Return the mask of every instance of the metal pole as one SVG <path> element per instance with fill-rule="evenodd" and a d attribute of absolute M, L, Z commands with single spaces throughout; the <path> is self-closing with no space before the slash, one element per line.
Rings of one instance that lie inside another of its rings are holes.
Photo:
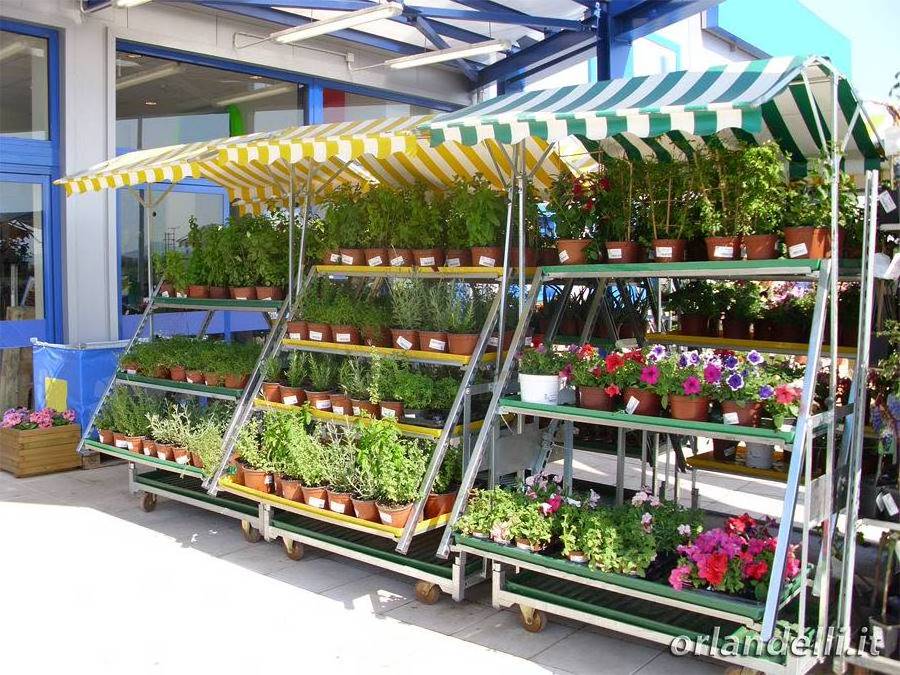
<path fill-rule="evenodd" d="M 300 291 L 300 284 L 304 276 L 305 252 L 306 237 L 313 193 L 312 190 L 312 181 L 317 169 L 313 164 L 312 158 L 308 165 L 303 215 L 302 216 L 300 249 L 297 272 L 297 277 L 295 286 L 298 296 Z"/>
<path fill-rule="evenodd" d="M 288 205 L 289 217 L 289 223 L 288 242 L 289 246 L 287 275 L 288 279 L 288 287 L 287 298 L 293 298 L 294 294 L 294 279 L 293 275 L 294 265 L 294 224 L 295 216 L 294 211 L 295 207 L 294 200 L 294 177 L 293 166 L 289 164 L 289 201 Z"/>
<path fill-rule="evenodd" d="M 520 142 L 519 158 L 521 163 L 521 168 L 519 174 L 519 188 L 518 203 L 519 207 L 518 220 L 518 281 L 519 291 L 518 316 L 521 317 L 524 311 L 525 265 L 525 217 L 524 213 L 526 198 L 526 165 L 525 142 L 524 140 Z"/>
<path fill-rule="evenodd" d="M 151 300 L 154 291 L 152 263 L 151 238 L 151 212 L 153 208 L 152 191 L 152 184 L 148 182 L 146 190 L 146 197 L 143 204 L 144 210 L 144 225 L 145 243 L 147 262 L 147 277 L 148 291 L 151 295 Z M 152 311 L 148 317 L 149 323 L 149 330 L 151 339 L 154 334 L 154 321 Z"/>
<path fill-rule="evenodd" d="M 510 239 L 516 184 L 515 176 L 518 160 L 519 146 L 515 145 L 511 166 L 512 170 L 508 193 L 508 205 L 505 229 L 502 275 L 500 287 L 501 299 L 500 303 L 498 331 L 497 363 L 502 363 L 506 305 L 506 299 L 509 277 Z"/>

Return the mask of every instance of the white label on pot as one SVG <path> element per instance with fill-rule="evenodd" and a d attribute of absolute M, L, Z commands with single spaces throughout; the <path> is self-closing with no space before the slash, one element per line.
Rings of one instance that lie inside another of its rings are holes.
<path fill-rule="evenodd" d="M 178 464 L 182 465 L 186 465 L 188 464 L 190 460 L 189 456 L 179 456 L 175 458 L 175 462 Z"/>
<path fill-rule="evenodd" d="M 289 338 L 292 339 L 301 339 L 301 333 L 295 333 L 297 332 L 293 333 L 289 333 Z"/>
<path fill-rule="evenodd" d="M 626 405 L 626 413 L 631 414 L 636 410 L 640 403 L 638 399 L 632 396 L 629 399 Z"/>
<path fill-rule="evenodd" d="M 885 640 L 883 627 L 876 623 L 872 622 L 872 639 L 874 643 L 878 644 L 883 646 Z"/>
<path fill-rule="evenodd" d="M 344 514 L 346 510 L 346 504 L 340 503 L 330 502 L 329 507 L 332 511 L 337 513 Z"/>
<path fill-rule="evenodd" d="M 310 340 L 315 341 L 322 341 L 323 337 L 322 332 L 318 331 L 314 331 L 310 330 L 308 334 Z"/>
<path fill-rule="evenodd" d="M 893 198 L 890 191 L 884 191 L 879 194 L 878 199 L 883 209 L 888 213 L 892 212 L 897 208 Z"/>
<path fill-rule="evenodd" d="M 347 333 L 335 333 L 335 341 L 338 343 L 351 343 L 351 334 Z"/>
<path fill-rule="evenodd" d="M 607 248 L 608 254 L 609 259 L 621 259 L 623 256 L 623 250 L 619 248 Z"/>
<path fill-rule="evenodd" d="M 282 396 L 282 403 L 288 405 L 296 405 L 298 401 L 298 397 L 295 395 Z"/>
<path fill-rule="evenodd" d="M 146 456 L 151 456 L 151 452 L 149 448 L 145 447 L 143 449 L 143 454 Z"/>
<path fill-rule="evenodd" d="M 134 451 L 134 443 L 130 441 L 126 441 L 126 446 L 128 450 L 133 451 Z"/>
<path fill-rule="evenodd" d="M 494 336 L 488 339 L 488 346 L 495 347 L 499 345 L 499 341 L 498 337 Z"/>
<path fill-rule="evenodd" d="M 176 298 L 185 298 L 187 297 L 185 293 L 181 292 L 176 292 Z"/>
<path fill-rule="evenodd" d="M 130 375 L 134 375 L 137 374 L 137 373 L 136 369 L 134 369 L 128 368 L 130 369 L 126 369 L 126 373 Z"/>
<path fill-rule="evenodd" d="M 325 500 L 321 498 L 315 497 L 311 497 L 307 500 L 309 505 L 317 508 L 325 508 L 326 504 Z"/>
<path fill-rule="evenodd" d="M 403 256 L 396 256 L 390 260 L 390 265 L 393 266 L 402 266 L 404 261 L 404 260 Z"/>
<path fill-rule="evenodd" d="M 352 406 L 353 415 L 358 417 L 361 413 L 361 408 L 358 406 Z"/>
<path fill-rule="evenodd" d="M 492 267 L 496 266 L 496 262 L 494 258 L 483 255 L 479 257 L 478 264 L 479 266 Z"/>
<path fill-rule="evenodd" d="M 584 555 L 580 555 L 572 554 L 569 556 L 569 560 L 574 563 L 586 563 L 588 558 Z"/>
<path fill-rule="evenodd" d="M 167 453 L 163 451 L 158 451 L 157 454 L 158 459 L 163 460 L 167 459 L 166 458 L 166 455 Z"/>
<path fill-rule="evenodd" d="M 801 242 L 793 245 L 788 248 L 789 256 L 790 258 L 794 258 L 809 254 L 805 242 Z"/>
<path fill-rule="evenodd" d="M 321 410 L 330 410 L 332 408 L 330 399 L 317 399 L 315 402 L 316 409 Z"/>
<path fill-rule="evenodd" d="M 341 262 L 345 265 L 352 265 L 354 261 L 353 257 L 349 255 L 343 254 L 341 254 Z"/>
<path fill-rule="evenodd" d="M 269 485 L 274 483 L 274 476 L 270 474 L 266 474 L 265 479 L 265 484 Z"/>
<path fill-rule="evenodd" d="M 382 256 L 378 255 L 368 259 L 368 265 L 371 266 L 379 266 L 383 264 Z"/>
<path fill-rule="evenodd" d="M 395 410 L 385 407 L 381 407 L 381 416 L 384 418 L 395 419 L 397 414 Z"/>
<path fill-rule="evenodd" d="M 558 258 L 561 263 L 564 263 L 568 261 L 570 257 L 569 253 L 565 250 L 561 250 L 558 254 Z"/>
<path fill-rule="evenodd" d="M 733 245 L 717 245 L 714 249 L 714 258 L 721 258 L 730 259 L 734 257 L 734 249 Z"/>
<path fill-rule="evenodd" d="M 409 350 L 414 344 L 403 336 L 399 336 L 396 341 L 396 344 L 400 347 L 405 350 Z"/>
<path fill-rule="evenodd" d="M 114 441 L 115 447 L 122 449 L 128 449 L 128 444 L 123 440 L 119 439 Z"/>
<path fill-rule="evenodd" d="M 169 292 L 166 290 L 161 292 L 162 297 L 168 298 L 169 297 Z"/>
<path fill-rule="evenodd" d="M 419 258 L 419 266 L 435 266 L 435 260 L 434 256 L 428 256 Z"/>
<path fill-rule="evenodd" d="M 382 511 L 380 511 L 379 514 L 383 524 L 388 525 L 392 525 L 392 518 L 390 514 Z"/>
<path fill-rule="evenodd" d="M 655 249 L 655 254 L 657 258 L 671 258 L 673 255 L 673 248 L 670 246 L 656 246 Z"/>
<path fill-rule="evenodd" d="M 443 352 L 446 348 L 446 343 L 445 341 L 432 338 L 429 341 L 429 349 Z"/>
<path fill-rule="evenodd" d="M 329 256 L 329 261 L 334 264 L 335 264 L 341 261 L 341 257 L 339 254 L 335 253 L 330 253 Z"/>
<path fill-rule="evenodd" d="M 342 406 L 333 406 L 333 412 L 336 414 L 341 415 L 345 414 L 344 411 L 344 407 Z"/>
<path fill-rule="evenodd" d="M 461 267 L 461 258 L 456 257 L 446 259 L 446 266 L 452 268 Z"/>
<path fill-rule="evenodd" d="M 729 412 L 723 414 L 723 420 L 725 424 L 734 425 L 738 424 L 739 420 L 737 412 Z"/>
<path fill-rule="evenodd" d="M 883 504 L 886 510 L 891 517 L 896 516 L 900 511 L 893 497 L 890 493 L 883 493 Z"/>

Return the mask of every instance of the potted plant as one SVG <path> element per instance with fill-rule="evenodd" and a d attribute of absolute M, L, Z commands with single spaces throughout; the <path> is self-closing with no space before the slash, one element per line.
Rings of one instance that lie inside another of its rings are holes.
<path fill-rule="evenodd" d="M 526 348 L 522 353 L 519 360 L 519 375 L 520 395 L 522 402 L 552 405 L 557 405 L 559 401 L 560 381 L 560 371 L 565 365 L 562 357 L 544 344 L 532 348 Z"/>
<path fill-rule="evenodd" d="M 250 258 L 243 263 L 254 268 L 257 272 L 256 298 L 260 300 L 282 300 L 290 271 L 288 267 L 288 225 L 283 212 L 275 212 L 269 216 L 262 216 L 254 222 L 249 243 Z"/>
<path fill-rule="evenodd" d="M 326 354 L 309 354 L 307 368 L 310 389 L 305 390 L 307 400 L 312 408 L 318 411 L 331 411 L 331 394 L 337 381 L 339 362 L 334 356 Z"/>
<path fill-rule="evenodd" d="M 742 239 L 747 259 L 752 260 L 777 258 L 778 235 L 783 225 L 785 194 L 784 159 L 777 145 L 772 141 L 759 146 L 747 148 L 742 154 L 740 160 L 741 192 L 739 204 L 739 215 L 745 222 L 745 233 Z"/>
<path fill-rule="evenodd" d="M 235 262 L 228 228 L 222 225 L 208 225 L 200 230 L 202 237 L 200 249 L 207 275 L 205 282 L 208 290 L 208 297 L 212 299 L 226 299 L 230 297 L 228 286 L 228 271 Z"/>
<path fill-rule="evenodd" d="M 648 567 L 657 555 L 656 542 L 652 532 L 652 527 L 643 513 L 629 504 L 606 509 L 596 509 L 583 525 L 580 541 L 590 568 L 605 572 L 639 576 L 644 576 Z"/>
<path fill-rule="evenodd" d="M 750 338 L 750 331 L 752 323 L 761 317 L 763 305 L 760 285 L 755 282 L 743 281 L 726 282 L 717 286 L 724 303 L 723 336 L 730 339 L 737 339 L 742 340 Z"/>
<path fill-rule="evenodd" d="M 153 266 L 164 281 L 160 286 L 159 293 L 161 297 L 186 297 L 188 282 L 186 257 L 183 253 L 173 250 L 169 250 L 162 253 L 153 254 Z"/>
<path fill-rule="evenodd" d="M 470 182 L 458 181 L 446 200 L 450 205 L 450 220 L 457 219 L 464 224 L 466 235 L 465 241 L 471 252 L 472 265 L 484 267 L 495 267 L 502 264 L 505 205 L 505 196 L 495 191 L 489 182 L 483 177 L 477 174 Z"/>
<path fill-rule="evenodd" d="M 609 370 L 605 359 L 600 357 L 594 347 L 589 344 L 584 344 L 579 350 L 573 363 L 571 380 L 576 385 L 576 398 L 578 407 L 606 411 L 612 411 L 615 397 L 621 394 L 615 380 L 615 370 Z"/>
<path fill-rule="evenodd" d="M 588 560 L 583 549 L 582 534 L 593 516 L 594 509 L 588 500 L 576 500 L 577 503 L 566 503 L 562 505 L 558 512 L 560 532 L 559 537 L 562 547 L 562 554 L 571 562 L 577 564 L 586 564 Z"/>
<path fill-rule="evenodd" d="M 366 303 L 359 303 L 357 310 L 355 321 L 360 331 L 360 336 L 363 344 L 375 347 L 391 347 L 392 339 L 390 328 L 392 312 L 388 298 L 383 297 L 369 298 Z"/>
<path fill-rule="evenodd" d="M 339 384 L 345 395 L 349 400 L 350 408 L 342 413 L 357 416 L 365 414 L 377 419 L 380 407 L 370 402 L 372 379 L 371 367 L 362 359 L 347 358 L 341 365 L 339 373 Z"/>
<path fill-rule="evenodd" d="M 636 166 L 635 170 L 642 185 L 643 195 L 641 201 L 645 220 L 649 222 L 652 238 L 651 243 L 655 262 L 684 262 L 688 235 L 692 234 L 689 227 L 692 203 L 691 176 L 681 163 L 650 161 Z"/>
<path fill-rule="evenodd" d="M 231 298 L 238 300 L 256 300 L 256 284 L 259 276 L 257 270 L 246 263 L 252 258 L 252 240 L 254 236 L 254 216 L 245 215 L 238 218 L 231 218 L 228 227 L 223 229 L 223 246 L 228 248 L 231 259 L 231 263 L 227 270 L 227 277 Z"/>
<path fill-rule="evenodd" d="M 194 215 L 189 220 L 189 231 L 187 239 L 188 246 L 192 249 L 187 262 L 186 274 L 188 282 L 187 296 L 193 298 L 205 298 L 209 297 L 208 281 L 210 276 L 209 263 L 210 258 L 207 252 L 207 231 L 215 232 L 214 225 L 206 228 L 200 228 Z"/>
<path fill-rule="evenodd" d="M 326 279 L 320 279 L 317 284 L 311 287 L 307 298 L 303 304 L 303 314 L 306 321 L 307 339 L 314 342 L 333 342 L 333 334 L 330 323 L 332 316 L 330 308 L 341 291 L 337 286 Z"/>
<path fill-rule="evenodd" d="M 774 282 L 767 290 L 765 304 L 769 307 L 765 313 L 773 329 L 771 338 L 788 342 L 801 343 L 807 342 L 809 338 L 816 295 L 811 284 L 799 282 Z"/>
<path fill-rule="evenodd" d="M 376 500 L 378 496 L 379 480 L 376 473 L 377 467 L 370 462 L 365 461 L 365 456 L 361 462 L 358 451 L 349 480 L 352 490 L 351 502 L 356 517 L 366 521 L 380 523 L 380 518 L 376 504 Z M 371 442 L 371 434 L 377 435 L 384 432 L 381 428 L 366 427 L 360 430 L 360 434 L 357 435 L 356 447 L 360 448 Z"/>
<path fill-rule="evenodd" d="M 188 453 L 191 465 L 198 468 L 212 467 L 216 466 L 221 456 L 221 447 L 223 438 L 222 429 L 215 420 L 202 418 L 193 425 L 184 440 L 184 446 Z"/>
<path fill-rule="evenodd" d="M 292 351 L 288 358 L 288 366 L 284 375 L 286 383 L 279 386 L 279 393 L 281 404 L 299 406 L 306 402 L 305 386 L 308 379 L 308 366 L 310 357 L 308 353 L 299 351 Z"/>
<path fill-rule="evenodd" d="M 94 422 L 94 426 L 97 431 L 99 442 L 106 445 L 114 445 L 113 431 L 115 420 L 111 410 L 110 399 L 107 399 L 107 403 L 98 410 Z M 124 393 L 125 389 L 115 389 L 110 393 L 110 398 L 117 396 L 117 392 L 121 391 Z"/>
<path fill-rule="evenodd" d="M 555 225 L 556 245 L 559 264 L 582 264 L 596 258 L 596 252 L 589 249 L 593 243 L 593 238 L 596 232 L 596 214 L 598 193 L 601 183 L 597 175 L 591 173 L 576 177 L 563 170 L 553 182 L 548 201 L 548 209 L 552 214 Z"/>
<path fill-rule="evenodd" d="M 457 496 L 459 484 L 462 477 L 462 466 L 461 445 L 448 445 L 443 461 L 433 483 L 431 491 L 426 501 L 424 512 L 424 518 L 429 520 L 451 512 Z"/>
<path fill-rule="evenodd" d="M 440 239 L 442 228 L 440 211 L 430 202 L 424 185 L 417 183 L 404 190 L 401 197 L 405 212 L 404 216 L 395 225 L 399 239 L 412 250 L 414 264 L 421 267 L 439 267 L 445 265 L 444 250 L 436 246 Z"/>
<path fill-rule="evenodd" d="M 711 387 L 704 378 L 704 360 L 696 350 L 690 350 L 675 354 L 667 354 L 664 347 L 655 344 L 647 353 L 647 363 L 657 366 L 659 374 L 655 389 L 661 396 L 661 406 L 668 409 L 672 418 L 689 421 L 708 421 Z"/>
<path fill-rule="evenodd" d="M 404 407 L 402 402 L 396 397 L 396 383 L 403 369 L 397 361 L 377 357 L 372 360 L 370 394 L 370 402 L 379 406 L 379 417 L 398 421 L 403 418 Z"/>
<path fill-rule="evenodd" d="M 553 519 L 542 511 L 542 504 L 536 501 L 522 505 L 516 511 L 511 521 L 510 532 L 518 548 L 534 552 L 541 552 L 548 546 L 553 535 Z"/>
<path fill-rule="evenodd" d="M 393 397 L 403 403 L 402 422 L 410 424 L 421 425 L 429 417 L 428 413 L 433 399 L 433 390 L 434 382 L 432 377 L 419 372 L 412 371 L 409 367 L 404 365 L 398 368 L 393 378 Z"/>
<path fill-rule="evenodd" d="M 438 282 L 426 287 L 425 319 L 423 323 L 431 330 L 419 330 L 420 348 L 424 351 L 447 353 L 448 349 L 448 332 L 450 325 L 450 317 L 458 292 L 456 284 L 449 282 Z"/>
<path fill-rule="evenodd" d="M 298 434 L 292 447 L 295 455 L 296 469 L 300 479 L 303 501 L 310 506 L 322 509 L 327 509 L 327 489 L 325 485 L 325 477 L 326 469 L 324 461 L 324 448 L 321 439 L 322 434 L 320 429 L 317 425 L 311 433 Z"/>
<path fill-rule="evenodd" d="M 446 193 L 442 202 L 443 225 L 444 229 L 444 241 L 446 246 L 445 257 L 445 266 L 453 268 L 468 267 L 472 265 L 471 251 L 468 247 L 468 228 L 466 218 L 462 210 L 455 208 L 456 199 L 463 190 L 468 191 L 468 183 L 458 178 Z M 463 200 L 467 199 L 469 195 L 464 195 Z"/>
<path fill-rule="evenodd" d="M 678 316 L 679 332 L 684 335 L 699 336 L 708 336 L 717 332 L 720 313 L 720 301 L 715 294 L 712 284 L 704 280 L 694 279 L 683 283 L 665 297 L 665 307 Z"/>
<path fill-rule="evenodd" d="M 325 425 L 324 440 L 322 447 L 323 481 L 327 486 L 328 509 L 334 512 L 349 516 L 353 515 L 353 505 L 351 500 L 353 488 L 352 478 L 356 463 L 356 434 L 348 433 L 332 424 Z"/>
<path fill-rule="evenodd" d="M 397 264 L 411 264 L 408 259 L 408 250 L 405 254 L 393 249 L 389 252 L 386 245 L 392 240 L 392 234 L 404 217 L 403 204 L 397 191 L 389 185 L 379 184 L 369 188 L 364 197 L 362 206 L 366 214 L 367 228 L 364 239 L 365 265 L 377 267 L 390 265 L 398 257 Z"/>
<path fill-rule="evenodd" d="M 263 369 L 263 377 L 262 392 L 263 396 L 266 401 L 282 403 L 281 387 L 280 383 L 284 373 L 280 359 L 276 356 L 272 356 L 266 360 Z"/>
<path fill-rule="evenodd" d="M 347 345 L 358 345 L 362 343 L 360 331 L 357 325 L 359 308 L 364 303 L 356 300 L 346 290 L 334 294 L 330 305 L 326 309 L 325 317 L 330 325 L 332 338 L 335 343 Z"/>
<path fill-rule="evenodd" d="M 663 392 L 660 383 L 662 372 L 660 366 L 648 360 L 639 348 L 623 352 L 615 352 L 607 356 L 607 365 L 615 374 L 616 385 L 622 390 L 626 413 L 653 416 L 658 416 L 662 407 L 661 396 Z"/>
<path fill-rule="evenodd" d="M 733 151 L 720 147 L 711 148 L 705 153 L 698 153 L 694 158 L 694 170 L 698 185 L 699 196 L 697 217 L 700 231 L 704 235 L 708 259 L 712 261 L 733 260 L 739 257 L 741 236 L 745 227 L 739 211 L 741 180 L 740 151 Z"/>
<path fill-rule="evenodd" d="M 392 281 L 390 288 L 392 303 L 392 347 L 404 350 L 418 350 L 420 345 L 418 332 L 424 325 L 426 292 L 424 284 L 421 280 L 413 279 L 397 279 Z"/>
<path fill-rule="evenodd" d="M 608 158 L 604 160 L 606 171 L 604 176 L 600 179 L 597 202 L 598 234 L 606 239 L 607 263 L 636 263 L 641 257 L 641 253 L 635 219 L 635 170 L 632 161 Z"/>
<path fill-rule="evenodd" d="M 477 311 L 479 307 L 478 297 L 473 290 L 468 289 L 463 286 L 456 286 L 450 298 L 450 303 L 446 309 L 447 351 L 452 354 L 471 356 L 474 352 L 479 336 Z"/>

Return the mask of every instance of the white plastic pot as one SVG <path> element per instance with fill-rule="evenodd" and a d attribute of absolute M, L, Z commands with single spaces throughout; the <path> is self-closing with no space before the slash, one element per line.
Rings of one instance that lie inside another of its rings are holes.
<path fill-rule="evenodd" d="M 768 469 L 772 468 L 772 459 L 774 447 L 772 445 L 748 442 L 746 445 L 746 466 L 751 468 Z"/>
<path fill-rule="evenodd" d="M 525 403 L 534 403 L 552 405 L 557 405 L 559 401 L 560 379 L 558 375 L 532 375 L 519 373 L 520 395 L 521 401 Z"/>

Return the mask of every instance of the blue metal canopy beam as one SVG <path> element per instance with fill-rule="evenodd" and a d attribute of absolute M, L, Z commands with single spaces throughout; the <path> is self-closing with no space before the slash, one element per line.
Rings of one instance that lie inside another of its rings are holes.
<path fill-rule="evenodd" d="M 439 35 L 435 31 L 428 20 L 420 16 L 416 17 L 415 24 L 418 30 L 433 44 L 439 49 L 445 49 L 451 46 Z M 463 59 L 455 59 L 453 62 L 458 64 L 470 81 L 477 81 L 477 69 L 473 66 Z"/>
<path fill-rule="evenodd" d="M 447 8 L 437 8 L 406 5 L 405 11 L 428 17 L 475 22 L 486 22 L 519 25 L 523 25 L 524 16 L 505 11 L 462 10 Z M 577 20 L 538 16 L 530 16 L 526 18 L 530 24 L 544 27 L 574 30 L 582 30 L 584 27 L 581 21 Z"/>
<path fill-rule="evenodd" d="M 621 41 L 632 41 L 650 34 L 660 29 L 705 10 L 714 7 L 719 4 L 722 0 L 647 0 L 634 5 L 625 11 L 617 12 L 612 8 L 611 39 Z"/>
<path fill-rule="evenodd" d="M 478 86 L 484 86 L 496 81 L 506 81 L 524 78 L 538 69 L 541 62 L 551 60 L 557 61 L 561 58 L 569 58 L 593 47 L 596 42 L 594 33 L 589 31 L 572 31 L 564 30 L 504 58 L 493 64 L 484 67 L 479 71 Z"/>

